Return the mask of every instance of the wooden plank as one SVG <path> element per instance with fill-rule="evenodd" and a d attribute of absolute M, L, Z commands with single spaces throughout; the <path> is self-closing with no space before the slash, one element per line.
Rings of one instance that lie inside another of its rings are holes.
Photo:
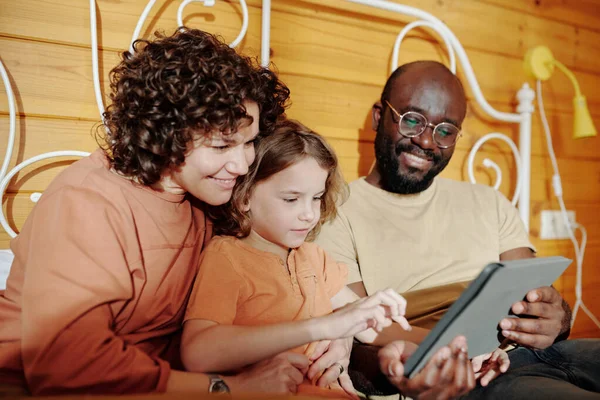
<path fill-rule="evenodd" d="M 596 32 L 600 32 L 600 15 L 598 12 L 598 0 L 569 0 L 551 1 L 529 0 L 524 1 L 504 0 L 476 0 L 482 3 L 497 5 L 503 8 L 529 14 L 549 20 L 560 22 L 578 27 L 584 27 L 589 30 Z"/>
<path fill-rule="evenodd" d="M 91 57 L 88 49 L 45 43 L 0 38 L 0 47 L 5 65 L 11 75 L 18 99 L 19 111 L 32 114 L 92 119 L 97 120 L 99 116 L 95 101 L 92 77 Z M 357 90 L 370 93 L 368 98 L 358 99 L 370 105 L 379 95 L 386 76 L 387 61 L 380 57 L 371 61 L 372 67 L 366 66 L 367 58 L 360 66 L 355 56 L 342 50 L 332 51 L 325 45 L 316 45 L 305 51 L 300 48 L 297 52 L 302 60 L 273 57 L 279 66 L 282 80 L 289 85 L 295 98 L 303 96 L 303 91 L 310 91 L 309 96 L 346 96 Z M 472 61 L 484 94 L 498 109 L 511 111 L 517 91 L 523 83 L 520 61 L 481 53 L 472 53 Z M 559 110 L 567 112 L 572 109 L 572 87 L 567 78 L 559 75 L 547 84 L 544 96 L 548 111 Z M 599 75 L 579 74 L 579 80 L 588 97 L 590 110 L 600 105 L 600 92 L 584 89 L 594 87 Z M 101 76 L 107 76 L 108 72 L 118 61 L 118 52 L 101 52 L 102 63 Z M 5 96 L 0 96 L 0 111 L 7 112 L 7 105 Z M 431 58 L 419 50 L 413 54 L 414 59 Z M 407 43 L 407 52 L 412 47 L 417 48 L 415 41 Z M 314 59 L 320 59 L 319 68 L 312 68 Z M 349 101 L 342 101 L 337 107 L 343 107 Z M 103 82 L 104 93 L 107 93 L 107 83 Z M 334 86 L 339 88 L 332 92 Z"/>
<path fill-rule="evenodd" d="M 446 1 L 441 3 L 435 0 L 403 0 L 402 4 L 413 6 L 438 16 L 450 27 L 467 50 L 477 50 L 521 58 L 526 49 L 541 43 L 548 43 L 558 58 L 565 64 L 577 69 L 593 72 L 597 70 L 597 60 L 600 56 L 600 49 L 593 45 L 600 40 L 599 32 L 545 18 L 508 7 L 491 3 L 471 1 Z M 397 34 L 399 30 L 398 25 L 406 23 L 411 18 L 377 9 L 336 0 L 274 1 L 272 17 L 273 46 L 280 40 L 287 41 L 286 46 L 303 41 L 296 39 L 304 36 L 297 30 L 303 26 L 313 29 L 313 35 L 331 34 L 332 30 L 327 26 L 333 23 L 338 25 L 337 30 L 358 32 L 358 28 Z M 40 0 L 21 2 L 11 0 L 12 5 L 1 12 L 0 25 L 2 34 L 81 45 L 90 45 L 89 23 L 89 6 L 84 2 L 74 5 L 67 0 L 55 0 L 49 4 Z M 146 2 L 133 0 L 116 2 L 106 1 L 97 1 L 98 14 L 102 17 L 102 42 L 107 48 L 120 49 L 127 47 L 136 24 Z M 220 2 L 214 8 L 206 8 L 199 4 L 188 6 L 186 23 L 213 32 L 220 32 L 228 41 L 236 37 L 241 25 L 239 6 L 236 2 Z M 162 6 L 154 6 L 144 30 L 146 37 L 159 26 L 169 32 L 176 27 L 177 2 L 168 2 Z M 260 9 L 261 1 L 253 0 L 249 2 L 250 25 L 248 46 L 259 50 Z M 293 30 L 294 34 L 280 35 L 281 30 Z M 338 35 L 341 40 L 350 40 L 344 35 Z M 313 22 L 315 17 L 321 21 L 317 26 Z M 294 20 L 291 26 L 284 20 Z M 494 42 L 494 48 L 488 47 L 490 42 Z M 464 24 L 465 18 L 469 18 L 469 24 Z"/>
<path fill-rule="evenodd" d="M 61 46 L 53 44 L 0 39 L 0 46 L 5 64 L 13 79 L 13 86 L 18 92 L 21 112 L 43 115 L 63 116 L 93 119 L 99 118 L 93 90 L 91 60 L 89 51 L 83 48 Z M 326 79 L 339 79 L 341 70 L 335 66 L 328 67 L 323 59 L 320 67 L 316 69 L 295 61 L 282 61 L 280 68 L 282 79 L 292 87 L 295 93 L 303 89 L 305 85 L 310 89 L 319 88 L 317 96 L 321 97 L 328 88 L 321 80 L 304 82 L 299 74 L 309 71 Z M 377 97 L 385 80 L 386 68 L 381 61 L 381 67 L 375 76 L 372 72 L 369 82 L 365 84 L 365 77 L 348 85 L 366 86 L 371 85 L 372 99 Z M 110 68 L 118 63 L 118 53 L 106 51 L 99 54 L 104 63 L 100 76 L 106 77 Z M 0 111 L 8 111 L 5 97 L 0 95 Z M 348 79 L 361 78 L 358 70 L 350 75 L 346 74 Z M 354 57 L 346 57 L 345 63 L 340 64 L 340 66 L 351 64 Z M 337 57 L 327 56 L 326 60 L 338 63 Z M 103 78 L 103 90 L 107 93 L 107 81 Z M 291 71 L 289 76 L 285 74 L 285 68 Z M 513 97 L 513 93 L 506 99 L 508 103 Z M 325 55 L 331 53 L 324 48 Z"/>
<path fill-rule="evenodd" d="M 95 136 L 97 124 L 91 121 L 47 118 L 25 117 L 17 117 L 16 122 L 17 129 L 10 166 L 14 166 L 27 159 L 45 152 L 64 150 L 91 151 L 96 148 L 96 141 Z M 0 132 L 2 132 L 2 140 L 0 140 L 0 154 L 5 155 L 7 142 L 5 138 L 9 129 L 9 117 L 3 114 L 0 118 Z"/>
<path fill-rule="evenodd" d="M 88 49 L 45 43 L 3 39 L 0 42 L 0 48 L 5 66 L 12 79 L 12 86 L 16 97 L 18 112 L 22 113 L 99 120 L 100 116 L 95 101 L 92 77 L 91 54 Z M 117 52 L 107 52 L 102 54 L 102 62 L 104 66 L 115 65 L 118 60 Z M 0 110 L 7 113 L 8 107 L 4 87 L 2 87 Z"/>
<path fill-rule="evenodd" d="M 371 75 L 375 71 L 376 75 L 370 77 L 368 81 L 372 84 L 381 84 L 388 72 L 388 58 L 396 30 L 379 31 L 364 27 L 360 31 L 355 25 L 349 26 L 344 23 L 326 20 L 315 31 L 314 17 L 291 14 L 289 6 L 283 6 L 283 11 L 273 13 L 273 34 L 274 60 L 287 65 L 279 65 L 281 70 L 293 73 L 314 69 L 313 59 L 320 59 L 322 64 L 334 63 L 327 75 L 340 78 L 339 67 L 344 71 L 356 65 L 361 68 L 359 73 L 347 78 L 361 83 L 360 77 L 365 75 L 364 65 L 369 66 L 366 73 Z M 405 47 L 412 42 L 408 40 L 404 49 L 408 55 L 415 53 L 413 57 L 402 57 L 402 61 L 420 58 L 439 58 L 442 50 L 437 44 L 418 40 L 413 50 Z M 521 50 L 518 57 L 517 68 L 510 73 L 523 80 L 523 74 L 521 70 Z M 381 67 L 376 69 L 371 60 L 381 60 Z M 485 40 L 485 48 L 483 52 L 488 55 L 489 41 Z M 475 68 L 475 72 L 495 64 L 486 62 L 484 68 Z M 353 62 L 347 62 L 348 53 L 354 56 Z M 468 37 L 480 38 L 481 34 L 474 35 L 470 31 Z M 321 51 L 318 47 L 321 42 L 327 51 Z M 119 15 L 126 15 L 119 4 Z M 496 31 L 491 36 L 504 38 L 505 34 L 498 36 Z M 80 34 L 75 37 L 87 38 L 89 35 Z M 597 71 L 597 63 L 589 71 Z M 345 53 L 346 57 L 341 57 L 337 52 Z M 325 18 L 321 12 L 318 18 Z M 584 54 L 591 54 L 587 48 Z M 570 46 L 562 46 L 560 48 L 570 48 Z M 594 48 L 591 41 L 589 48 Z M 489 23 L 484 26 L 495 26 Z M 257 31 L 253 37 L 258 37 Z"/>
<path fill-rule="evenodd" d="M 90 47 L 91 41 L 89 1 L 74 2 L 70 0 L 29 0 L 25 2 L 14 0 L 5 0 L 1 6 L 0 19 L 0 35 L 67 44 L 83 47 Z M 116 2 L 109 0 L 97 0 L 96 5 L 100 46 L 114 50 L 124 50 L 128 48 L 135 28 L 148 1 L 138 0 L 124 0 Z M 184 17 L 184 24 L 211 32 L 222 36 L 226 41 L 231 42 L 238 36 L 242 23 L 242 17 L 239 5 L 236 1 L 219 1 L 212 7 L 205 7 L 199 3 L 192 3 L 185 8 Z M 142 38 L 150 38 L 157 29 L 168 33 L 174 32 L 177 27 L 176 15 L 180 2 L 168 1 L 155 4 L 148 16 L 141 33 Z M 248 48 L 258 53 L 260 47 L 260 8 L 249 6 L 249 26 L 248 33 L 239 48 L 243 50 Z"/>
<path fill-rule="evenodd" d="M 528 48 L 544 43 L 550 47 L 558 59 L 570 67 L 591 72 L 597 70 L 597 56 L 594 49 L 591 54 L 584 44 L 595 44 L 594 39 L 599 33 L 595 30 L 589 30 L 582 27 L 563 23 L 483 2 L 458 0 L 447 0 L 442 2 L 435 0 L 393 0 L 395 2 L 414 7 L 430 13 L 442 20 L 453 32 L 467 51 L 476 50 L 500 54 L 520 59 Z M 387 24 L 395 33 L 399 32 L 398 24 L 404 24 L 407 20 L 406 16 L 362 5 L 334 0 L 301 0 L 300 4 L 309 4 L 317 10 L 312 12 L 320 18 L 328 12 L 337 16 L 351 17 L 359 21 L 370 19 Z"/>
<path fill-rule="evenodd" d="M 94 137 L 94 122 L 88 121 L 36 118 L 27 117 L 17 119 L 17 133 L 10 165 L 11 169 L 20 163 L 34 156 L 53 151 L 70 150 L 90 152 L 98 148 Z M 69 157 L 66 159 L 61 157 L 42 160 L 24 169 L 17 174 L 8 188 L 8 192 L 15 192 L 21 190 L 26 192 L 43 191 L 48 185 L 50 181 L 70 163 L 69 159 L 77 159 Z M 0 119 L 0 130 L 3 134 L 3 138 L 0 144 L 0 153 L 3 159 L 6 151 L 6 142 L 4 134 L 9 130 L 9 118 L 3 115 Z"/>

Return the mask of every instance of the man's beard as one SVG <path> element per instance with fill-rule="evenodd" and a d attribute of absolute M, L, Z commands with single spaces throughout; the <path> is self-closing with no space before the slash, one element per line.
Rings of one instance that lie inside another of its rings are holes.
<path fill-rule="evenodd" d="M 427 189 L 431 184 L 436 176 L 446 167 L 449 162 L 450 158 L 445 159 L 429 150 L 424 150 L 410 142 L 406 143 L 399 142 L 396 146 L 385 132 L 378 132 L 375 139 L 375 154 L 377 162 L 377 166 L 381 179 L 381 188 L 389 192 L 400 194 L 412 194 L 419 193 Z M 424 156 L 433 161 L 432 167 L 421 179 L 411 173 L 419 174 L 420 170 L 409 168 L 409 172 L 403 174 L 399 171 L 399 164 L 398 157 L 401 152 Z"/>

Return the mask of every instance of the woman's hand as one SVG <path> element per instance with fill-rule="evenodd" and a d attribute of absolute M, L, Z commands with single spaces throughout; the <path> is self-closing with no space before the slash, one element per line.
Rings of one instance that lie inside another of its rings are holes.
<path fill-rule="evenodd" d="M 386 375 L 391 383 L 399 389 L 403 395 L 416 399 L 436 399 L 445 400 L 457 398 L 467 393 L 475 387 L 475 378 L 472 366 L 467 356 L 467 346 L 465 337 L 457 336 L 449 345 L 438 350 L 422 370 L 417 373 L 414 377 L 409 379 L 404 376 L 404 363 L 417 347 L 413 342 L 395 341 L 382 348 L 379 352 L 379 362 L 382 373 Z"/>
<path fill-rule="evenodd" d="M 331 341 L 325 340 L 311 343 L 305 352 L 311 363 L 306 376 L 317 386 L 335 388 L 343 390 L 353 398 L 358 399 L 357 395 L 351 380 L 348 374 L 348 369 L 353 340 L 352 338 L 345 338 Z"/>
<path fill-rule="evenodd" d="M 475 379 L 479 382 L 481 386 L 486 386 L 494 379 L 498 376 L 507 371 L 510 365 L 510 361 L 507 352 L 497 348 L 494 352 L 481 355 L 473 358 L 472 361 L 473 368 L 475 375 Z"/>
<path fill-rule="evenodd" d="M 298 385 L 303 382 L 305 374 L 309 365 L 309 361 L 306 355 L 289 352 L 285 352 L 271 358 L 255 364 L 246 368 L 236 375 L 224 377 L 224 380 L 229 387 L 232 393 L 296 393 Z"/>

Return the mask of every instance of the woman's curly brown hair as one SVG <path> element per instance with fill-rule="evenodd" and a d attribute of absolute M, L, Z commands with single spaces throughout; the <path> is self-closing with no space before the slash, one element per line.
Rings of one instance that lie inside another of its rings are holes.
<path fill-rule="evenodd" d="M 112 103 L 103 115 L 107 132 L 100 138 L 101 146 L 107 154 L 113 169 L 122 175 L 130 177 L 145 185 L 151 185 L 159 181 L 166 170 L 181 165 L 192 144 L 197 140 L 215 132 L 227 135 L 235 133 L 240 127 L 252 123 L 252 118 L 246 112 L 243 102 L 249 100 L 257 102 L 260 112 L 259 128 L 262 135 L 269 134 L 277 120 L 284 114 L 290 90 L 277 78 L 275 73 L 256 64 L 255 60 L 240 55 L 220 38 L 200 30 L 180 28 L 171 37 L 157 32 L 155 41 L 137 40 L 134 45 L 135 51 L 122 53 L 122 62 L 110 72 Z"/>
<path fill-rule="evenodd" d="M 251 230 L 251 222 L 249 212 L 244 211 L 248 203 L 254 187 L 260 182 L 266 180 L 294 164 L 308 157 L 315 159 L 319 165 L 328 172 L 325 187 L 325 192 L 322 198 L 320 219 L 308 236 L 306 240 L 312 240 L 318 235 L 321 225 L 334 219 L 337 214 L 337 207 L 347 199 L 348 189 L 340 171 L 336 154 L 324 138 L 297 121 L 291 120 L 281 120 L 275 126 L 273 134 L 262 139 L 256 144 L 256 159 L 245 176 L 239 177 L 233 192 L 232 199 L 227 205 L 210 208 L 209 215 L 214 219 L 215 233 L 242 238 L 248 236 Z"/>

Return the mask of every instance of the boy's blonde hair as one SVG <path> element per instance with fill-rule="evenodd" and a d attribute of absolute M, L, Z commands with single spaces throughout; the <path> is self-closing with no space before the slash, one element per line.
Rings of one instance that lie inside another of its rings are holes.
<path fill-rule="evenodd" d="M 337 214 L 337 206 L 342 204 L 348 197 L 348 189 L 340 171 L 337 158 L 333 150 L 323 137 L 297 121 L 287 119 L 277 123 L 272 134 L 259 140 L 256 145 L 256 157 L 247 174 L 239 178 L 234 189 L 231 201 L 226 205 L 213 209 L 210 215 L 215 220 L 215 232 L 219 234 L 233 236 L 240 238 L 248 236 L 251 230 L 250 214 L 245 210 L 255 185 L 265 180 L 307 157 L 315 159 L 319 165 L 328 172 L 325 187 L 325 192 L 322 198 L 320 219 L 308 236 L 306 240 L 313 240 L 317 235 L 323 223 L 333 220 Z"/>

